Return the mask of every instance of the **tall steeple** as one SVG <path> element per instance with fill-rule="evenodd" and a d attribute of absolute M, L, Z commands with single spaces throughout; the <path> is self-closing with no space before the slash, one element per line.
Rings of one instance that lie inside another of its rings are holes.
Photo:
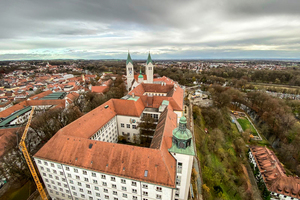
<path fill-rule="evenodd" d="M 153 62 L 151 57 L 150 52 L 149 52 L 147 60 L 147 65 L 150 63 L 154 64 L 151 62 Z"/>
<path fill-rule="evenodd" d="M 128 50 L 128 54 L 126 62 L 126 69 L 127 85 L 127 90 L 130 91 L 132 84 L 132 83 L 134 79 L 134 75 L 133 62 L 130 55 L 129 51 Z"/>
<path fill-rule="evenodd" d="M 129 63 L 133 64 L 133 62 L 130 55 L 129 50 L 128 53 L 128 57 L 127 55 L 126 65 Z"/>
<path fill-rule="evenodd" d="M 146 64 L 146 70 L 145 70 L 147 77 L 147 83 L 153 83 L 153 71 L 154 69 L 153 70 L 154 65 L 153 67 L 153 62 L 151 57 L 150 52 L 149 52 Z"/>

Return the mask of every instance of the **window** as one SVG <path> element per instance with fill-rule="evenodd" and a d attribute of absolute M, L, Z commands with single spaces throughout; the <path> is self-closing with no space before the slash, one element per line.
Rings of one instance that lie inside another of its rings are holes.
<path fill-rule="evenodd" d="M 125 198 L 127 198 L 127 194 L 123 193 L 122 197 L 123 196 Z"/>
<path fill-rule="evenodd" d="M 102 180 L 103 179 L 106 179 L 106 176 L 105 175 L 101 175 Z"/>
<path fill-rule="evenodd" d="M 137 200 L 137 196 L 133 196 L 133 200 Z"/>
<path fill-rule="evenodd" d="M 68 167 L 65 168 L 67 169 L 65 170 L 70 171 L 70 168 Z"/>
<path fill-rule="evenodd" d="M 89 196 L 89 200 L 93 200 L 93 197 Z"/>
<path fill-rule="evenodd" d="M 113 191 L 113 195 L 117 195 L 117 191 Z"/>
<path fill-rule="evenodd" d="M 50 173 L 49 176 L 50 178 L 54 178 L 53 177 Z"/>
<path fill-rule="evenodd" d="M 114 200 L 118 200 L 118 198 L 114 197 Z"/>
<path fill-rule="evenodd" d="M 73 180 L 68 181 L 72 184 L 73 184 Z"/>
<path fill-rule="evenodd" d="M 87 175 L 87 171 L 83 170 L 83 174 L 86 175 Z"/>
<path fill-rule="evenodd" d="M 41 164 L 41 162 L 42 161 L 38 160 L 38 163 Z"/>
<path fill-rule="evenodd" d="M 52 179 L 51 182 L 52 184 L 56 184 L 55 183 Z"/>
<path fill-rule="evenodd" d="M 125 191 L 126 191 L 126 187 L 122 186 L 122 190 Z"/>
<path fill-rule="evenodd" d="M 81 178 L 77 175 L 76 174 L 76 179 L 80 179 Z"/>
<path fill-rule="evenodd" d="M 84 181 L 88 182 L 89 181 L 88 178 L 84 178 Z"/>
<path fill-rule="evenodd" d="M 70 177 L 71 177 L 71 174 L 68 173 L 67 176 Z"/>
<path fill-rule="evenodd" d="M 137 193 L 137 190 L 136 189 L 132 189 L 132 193 Z"/>
<path fill-rule="evenodd" d="M 55 180 L 59 180 L 59 177 L 58 176 L 54 177 L 57 179 Z"/>
<path fill-rule="evenodd" d="M 74 167 L 74 172 L 77 173 L 78 173 L 78 169 L 75 169 Z"/>
<path fill-rule="evenodd" d="M 63 180 L 61 181 L 66 182 L 66 179 L 64 178 L 61 179 Z"/>
<path fill-rule="evenodd" d="M 72 188 L 70 189 L 75 190 L 75 187 L 73 186 L 70 187 Z"/>
<path fill-rule="evenodd" d="M 136 125 L 132 125 L 132 129 L 136 129 Z"/>
<path fill-rule="evenodd" d="M 106 182 L 102 182 L 103 187 L 104 186 L 107 186 L 107 183 Z"/>
<path fill-rule="evenodd" d="M 157 191 L 161 192 L 162 190 L 162 188 L 160 187 L 156 187 L 156 191 Z"/>
<path fill-rule="evenodd" d="M 130 124 L 127 124 L 127 128 L 130 128 Z"/>
<path fill-rule="evenodd" d="M 102 190 L 106 193 L 108 193 L 108 189 L 106 189 Z"/>
<path fill-rule="evenodd" d="M 51 167 L 54 167 L 54 165 L 55 164 L 51 163 Z"/>
<path fill-rule="evenodd" d="M 121 123 L 121 127 L 124 128 L 124 123 Z"/>
<path fill-rule="evenodd" d="M 67 184 L 64 184 L 64 187 L 67 188 L 68 187 Z"/>
<path fill-rule="evenodd" d="M 148 185 L 144 184 L 143 185 L 142 187 L 146 189 L 148 189 Z"/>
<path fill-rule="evenodd" d="M 73 192 L 73 195 L 77 196 L 77 193 L 75 192 Z"/>
<path fill-rule="evenodd" d="M 82 186 L 82 183 L 80 182 L 78 182 L 78 186 Z"/>
<path fill-rule="evenodd" d="M 99 197 L 100 197 L 100 193 L 96 193 L 96 196 Z"/>
<path fill-rule="evenodd" d="M 48 166 L 48 163 L 46 162 L 44 162 L 44 165 Z"/>
<path fill-rule="evenodd" d="M 90 185 L 88 184 L 86 184 L 86 188 L 90 188 Z"/>
<path fill-rule="evenodd" d="M 92 193 L 89 189 L 88 192 L 88 194 L 91 194 Z"/>
<path fill-rule="evenodd" d="M 47 179 L 44 180 L 47 182 L 49 182 L 49 180 Z"/>
<path fill-rule="evenodd" d="M 57 164 L 57 168 L 60 169 L 62 168 L 61 165 Z"/>
<path fill-rule="evenodd" d="M 60 182 L 56 183 L 59 185 L 57 186 L 61 186 L 61 183 Z"/>
<path fill-rule="evenodd" d="M 134 181 L 132 181 L 132 186 L 136 186 L 138 184 Z"/>
<path fill-rule="evenodd" d="M 116 188 L 116 185 L 114 184 L 112 184 L 112 188 Z"/>
<path fill-rule="evenodd" d="M 175 196 L 178 197 L 179 197 L 179 190 L 176 190 L 175 192 Z"/>
<path fill-rule="evenodd" d="M 46 173 L 42 173 L 44 177 L 45 175 L 46 177 Z"/>
<path fill-rule="evenodd" d="M 143 195 L 146 196 L 148 196 L 148 192 L 144 191 L 143 190 Z"/>
<path fill-rule="evenodd" d="M 41 167 L 41 170 L 44 170 L 44 167 Z"/>
<path fill-rule="evenodd" d="M 81 191 L 79 192 L 83 192 L 83 189 L 82 188 L 78 189 Z"/>
<path fill-rule="evenodd" d="M 105 199 L 109 199 L 109 196 L 107 195 L 105 195 Z"/>
<path fill-rule="evenodd" d="M 126 180 L 125 179 L 121 179 L 121 183 L 126 184 Z"/>
<path fill-rule="evenodd" d="M 60 175 L 63 175 L 63 172 L 60 172 Z"/>
<path fill-rule="evenodd" d="M 157 194 L 156 197 L 156 199 L 161 199 L 162 196 Z"/>
<path fill-rule="evenodd" d="M 50 172 L 50 170 L 51 169 L 47 168 L 47 172 Z"/>
<path fill-rule="evenodd" d="M 80 195 L 82 196 L 80 197 L 85 198 L 85 195 L 83 194 Z"/>
<path fill-rule="evenodd" d="M 94 185 L 95 184 L 98 184 L 98 181 L 97 180 L 93 180 Z"/>
<path fill-rule="evenodd" d="M 58 172 L 55 170 L 53 170 L 53 173 L 56 174 Z"/>
<path fill-rule="evenodd" d="M 96 173 L 92 172 L 92 176 L 95 177 L 96 177 Z"/>
<path fill-rule="evenodd" d="M 181 181 L 181 177 L 179 176 L 177 176 L 176 181 L 176 185 L 179 186 L 180 186 Z"/>
<path fill-rule="evenodd" d="M 181 174 L 182 172 L 182 163 L 179 162 L 177 168 L 177 172 Z"/>
<path fill-rule="evenodd" d="M 95 186 L 95 190 L 99 191 L 99 187 L 97 186 Z"/>
<path fill-rule="evenodd" d="M 111 181 L 115 181 L 115 177 L 111 177 Z"/>

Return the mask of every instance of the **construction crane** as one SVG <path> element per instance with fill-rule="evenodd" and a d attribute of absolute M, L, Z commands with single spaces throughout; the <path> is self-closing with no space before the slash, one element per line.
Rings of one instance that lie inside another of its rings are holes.
<path fill-rule="evenodd" d="M 35 107 L 32 107 L 32 109 L 29 118 L 22 136 L 19 145 L 21 150 L 24 156 L 28 166 L 36 184 L 38 190 L 42 199 L 43 200 L 48 200 L 47 196 L 45 192 L 37 174 L 34 166 L 31 159 L 26 146 L 25 141 L 27 134 L 33 115 Z"/>

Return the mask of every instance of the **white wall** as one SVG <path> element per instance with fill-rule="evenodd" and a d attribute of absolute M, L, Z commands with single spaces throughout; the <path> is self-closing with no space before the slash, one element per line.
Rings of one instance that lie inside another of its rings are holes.
<path fill-rule="evenodd" d="M 113 117 L 112 119 L 96 132 L 90 139 L 114 143 L 118 142 L 118 134 L 117 121 L 117 117 Z"/>
<path fill-rule="evenodd" d="M 158 185 L 131 179 L 84 169 L 78 167 L 70 166 L 58 163 L 52 162 L 37 158 L 34 158 L 46 187 L 49 194 L 53 199 L 71 199 L 80 200 L 85 199 L 102 200 L 106 199 L 111 200 L 170 200 L 174 198 L 171 197 L 174 189 Z"/>
<path fill-rule="evenodd" d="M 178 188 L 179 195 L 175 193 L 174 198 L 180 200 L 187 200 L 190 186 L 191 177 L 193 161 L 193 156 L 175 153 L 172 153 L 172 155 L 176 158 L 177 162 L 177 167 L 176 182 L 180 183 L 176 185 L 177 190 Z M 183 164 L 180 166 L 182 166 L 181 171 L 179 168 L 179 163 Z"/>
<path fill-rule="evenodd" d="M 134 124 L 137 128 L 138 124 L 139 121 L 140 123 L 140 117 L 134 117 L 119 115 L 117 115 L 118 133 L 120 135 L 124 136 L 128 141 L 134 142 L 134 133 L 137 136 L 139 136 L 139 129 L 134 129 L 133 126 Z M 121 124 L 124 124 L 124 127 L 121 127 Z M 126 134 L 130 133 L 128 137 Z M 129 125 L 129 128 L 127 128 L 127 125 Z M 125 136 L 122 134 L 123 133 L 125 134 Z M 133 122 L 134 121 L 136 122 Z M 128 139 L 129 137 L 129 140 Z"/>

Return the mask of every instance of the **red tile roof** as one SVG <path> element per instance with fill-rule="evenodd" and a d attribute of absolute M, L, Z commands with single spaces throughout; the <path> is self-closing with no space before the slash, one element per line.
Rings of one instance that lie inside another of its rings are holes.
<path fill-rule="evenodd" d="M 103 93 L 109 90 L 107 89 L 110 87 L 106 86 L 92 86 L 91 89 L 92 92 L 99 93 Z"/>
<path fill-rule="evenodd" d="M 274 153 L 274 152 L 265 147 L 260 147 L 252 146 L 250 148 L 252 155 L 253 155 L 263 179 L 269 191 L 274 192 L 296 198 L 300 198 L 300 180 L 298 177 L 294 177 L 288 176 L 286 175 L 285 171 L 280 162 Z"/>
<path fill-rule="evenodd" d="M 44 97 L 52 93 L 52 91 L 50 90 L 43 92 L 33 96 L 29 97 L 28 100 L 36 100 Z"/>
<path fill-rule="evenodd" d="M 103 126 L 114 117 L 118 115 L 134 116 L 139 117 L 144 109 L 143 101 L 140 97 L 137 101 L 132 100 L 112 99 L 103 104 L 60 130 L 56 133 L 54 137 L 35 154 L 35 157 L 81 167 L 84 168 L 107 173 L 163 185 L 171 187 L 175 187 L 176 168 L 176 159 L 167 151 L 171 146 L 171 140 L 172 130 L 176 125 L 176 114 L 170 111 L 166 119 L 166 123 L 164 131 L 165 137 L 158 136 L 161 144 L 155 145 L 160 148 L 147 148 L 90 140 L 88 139 L 94 134 Z M 144 175 L 145 170 L 148 170 L 148 175 L 146 178 Z M 94 144 L 91 149 L 88 148 L 90 144 Z"/>

